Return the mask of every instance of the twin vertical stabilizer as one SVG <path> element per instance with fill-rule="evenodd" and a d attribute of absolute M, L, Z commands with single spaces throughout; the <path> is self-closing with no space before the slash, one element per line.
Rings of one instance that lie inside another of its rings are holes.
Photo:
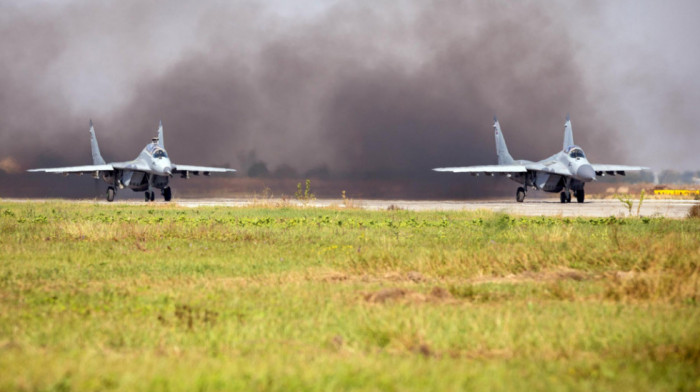
<path fill-rule="evenodd" d="M 90 120 L 90 130 L 89 130 L 91 137 L 91 151 L 94 165 L 102 165 L 106 164 L 105 160 L 103 159 L 101 155 L 96 137 L 95 131 L 93 125 L 92 120 Z"/>
<path fill-rule="evenodd" d="M 164 141 L 163 130 L 162 121 L 159 122 L 158 135 L 158 146 L 164 149 Z"/>
<path fill-rule="evenodd" d="M 494 125 L 496 146 L 496 150 L 498 158 L 498 165 L 507 165 L 515 163 L 508 151 L 505 140 L 501 131 L 500 125 L 496 117 L 494 117 Z"/>
<path fill-rule="evenodd" d="M 569 147 L 573 146 L 574 144 L 573 136 L 572 127 L 571 121 L 569 116 L 567 113 L 567 116 L 565 124 L 565 129 L 563 145 L 563 150 L 565 150 Z"/>
<path fill-rule="evenodd" d="M 507 165 L 515 162 L 509 153 L 498 121 L 496 117 L 494 117 L 494 125 L 496 145 L 496 150 L 498 158 L 498 165 Z M 568 113 L 565 124 L 565 129 L 563 145 L 564 150 L 574 145 L 572 126 Z"/>

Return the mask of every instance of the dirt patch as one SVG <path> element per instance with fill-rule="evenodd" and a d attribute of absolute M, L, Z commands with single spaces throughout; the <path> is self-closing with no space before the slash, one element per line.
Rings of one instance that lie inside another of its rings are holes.
<path fill-rule="evenodd" d="M 389 289 L 384 289 L 377 292 L 366 294 L 365 293 L 364 298 L 367 302 L 378 303 L 383 303 L 389 300 L 394 300 L 404 298 L 408 294 L 413 292 L 404 289 L 398 288 L 387 288 Z"/>
<path fill-rule="evenodd" d="M 536 272 L 528 271 L 518 274 L 511 274 L 500 277 L 484 277 L 472 279 L 468 282 L 475 284 L 492 283 L 515 283 L 538 282 L 548 282 L 564 280 L 568 280 L 581 281 L 595 278 L 595 275 L 590 273 L 568 268 L 563 268 L 550 271 L 540 271 Z"/>
<path fill-rule="evenodd" d="M 381 282 L 402 282 L 423 283 L 433 280 L 416 271 L 400 272 L 387 272 L 381 275 L 369 275 L 365 274 L 361 275 L 356 275 L 348 274 L 336 271 L 330 271 L 321 273 L 306 275 L 305 280 L 329 282 L 360 282 L 364 283 Z"/>
<path fill-rule="evenodd" d="M 330 273 L 323 274 L 320 278 L 321 281 L 328 282 L 338 282 L 347 281 L 350 277 L 346 274 L 335 272 L 328 272 Z"/>
<path fill-rule="evenodd" d="M 411 348 L 411 351 L 417 354 L 419 354 L 426 358 L 429 357 L 434 356 L 435 354 L 428 344 L 424 343 L 421 343 Z"/>
<path fill-rule="evenodd" d="M 408 271 L 410 272 L 406 273 L 406 278 L 414 282 L 422 282 L 426 280 L 426 279 L 423 275 L 416 271 Z"/>
<path fill-rule="evenodd" d="M 5 341 L 1 343 L 0 344 L 0 351 L 21 351 L 23 347 L 22 346 L 22 345 L 18 343 L 13 340 L 8 340 L 10 341 Z"/>
<path fill-rule="evenodd" d="M 430 297 L 437 299 L 450 299 L 452 298 L 452 294 L 446 289 L 442 287 L 436 286 L 431 290 L 430 295 Z"/>
<path fill-rule="evenodd" d="M 437 286 L 432 288 L 428 294 L 425 294 L 402 288 L 389 288 L 380 290 L 376 292 L 368 293 L 363 294 L 364 300 L 371 303 L 384 303 L 388 301 L 397 301 L 402 300 L 419 303 L 426 302 L 435 302 L 448 301 L 453 299 L 452 295 L 447 289 Z"/>
<path fill-rule="evenodd" d="M 464 278 L 456 276 L 446 277 L 436 277 L 426 276 L 417 271 L 397 272 L 399 271 L 386 272 L 380 275 L 356 275 L 333 271 L 307 275 L 302 279 L 306 280 L 336 283 L 350 283 L 354 282 L 365 283 L 378 283 L 401 284 L 406 283 L 427 284 L 431 283 L 436 284 L 460 284 L 467 283 L 472 284 L 495 283 L 530 283 L 553 282 L 566 280 L 581 281 L 601 278 L 600 274 L 568 268 L 560 268 L 555 270 L 537 271 L 528 271 L 517 274 L 510 274 L 503 276 L 486 276 L 471 278 Z M 285 276 L 283 281 L 295 280 L 296 278 L 289 276 Z"/>

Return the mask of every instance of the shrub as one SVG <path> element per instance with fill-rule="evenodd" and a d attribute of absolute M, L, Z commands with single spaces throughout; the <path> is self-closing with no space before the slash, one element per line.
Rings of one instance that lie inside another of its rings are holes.
<path fill-rule="evenodd" d="M 690 208 L 688 215 L 689 218 L 700 218 L 700 204 L 695 204 L 694 206 Z"/>

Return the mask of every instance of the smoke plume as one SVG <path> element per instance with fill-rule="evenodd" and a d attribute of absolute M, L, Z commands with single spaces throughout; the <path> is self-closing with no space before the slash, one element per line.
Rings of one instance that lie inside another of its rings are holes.
<path fill-rule="evenodd" d="M 432 167 L 496 163 L 491 116 L 499 116 L 511 154 L 518 159 L 542 159 L 561 148 L 564 118 L 571 112 L 575 141 L 599 162 L 644 164 L 636 155 L 630 163 L 619 140 L 626 140 L 619 124 L 631 115 L 609 116 L 611 110 L 625 106 L 605 97 L 600 86 L 591 82 L 591 75 L 604 72 L 605 66 L 594 61 L 582 61 L 581 29 L 571 28 L 570 7 L 546 2 L 464 2 L 460 1 L 338 2 L 309 11 L 281 10 L 274 1 L 260 5 L 242 2 L 124 1 L 112 3 L 77 1 L 58 4 L 10 3 L 3 6 L 0 31 L 4 39 L 0 46 L 0 159 L 27 168 L 89 163 L 88 119 L 93 118 L 106 161 L 131 160 L 155 133 L 159 119 L 164 123 L 166 146 L 174 162 L 205 165 L 224 165 L 245 170 L 246 158 L 253 154 L 270 168 L 289 168 L 300 173 L 325 167 L 333 178 L 469 181 L 474 180 L 431 172 Z M 573 8 L 576 13 L 590 19 L 600 18 L 600 7 L 587 2 Z M 42 181 L 35 175 L 24 175 L 13 182 Z"/>

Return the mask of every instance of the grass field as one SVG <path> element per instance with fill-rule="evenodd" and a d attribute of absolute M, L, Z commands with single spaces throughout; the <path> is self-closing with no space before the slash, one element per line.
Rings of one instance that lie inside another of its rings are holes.
<path fill-rule="evenodd" d="M 591 219 L 523 218 L 483 212 L 427 212 L 286 208 L 180 208 L 162 204 L 138 206 L 62 203 L 0 203 L 0 390 L 120 390 L 124 391 L 261 390 L 682 390 L 700 390 L 700 219 L 600 218 Z"/>

